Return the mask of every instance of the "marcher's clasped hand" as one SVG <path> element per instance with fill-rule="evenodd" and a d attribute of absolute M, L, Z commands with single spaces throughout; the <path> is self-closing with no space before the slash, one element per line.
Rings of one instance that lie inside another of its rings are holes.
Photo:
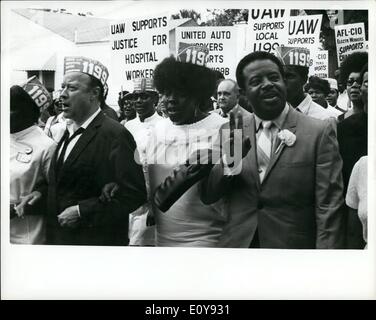
<path fill-rule="evenodd" d="M 66 208 L 58 217 L 57 215 L 58 221 L 61 227 L 66 227 L 73 228 L 77 227 L 79 223 L 80 217 L 78 210 L 78 206 L 73 206 Z"/>
<path fill-rule="evenodd" d="M 36 203 L 41 197 L 42 196 L 40 192 L 38 191 L 33 191 L 33 192 L 25 196 L 21 196 L 20 199 L 21 200 L 19 204 L 14 208 L 17 215 L 20 217 L 24 216 L 25 211 L 25 207 L 28 205 L 30 205 L 30 206 Z"/>
<path fill-rule="evenodd" d="M 111 182 L 109 183 L 108 183 L 103 187 L 102 192 L 99 198 L 101 202 L 105 203 L 106 202 L 110 202 L 115 196 L 119 188 L 118 184 L 115 182 Z"/>

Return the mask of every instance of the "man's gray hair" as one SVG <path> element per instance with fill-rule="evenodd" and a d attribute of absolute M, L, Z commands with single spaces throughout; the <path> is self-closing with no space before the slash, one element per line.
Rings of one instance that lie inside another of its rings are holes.
<path fill-rule="evenodd" d="M 223 79 L 218 83 L 217 88 L 218 90 L 219 85 L 223 82 L 231 82 L 234 86 L 234 90 L 235 88 L 236 93 L 240 93 L 239 92 L 240 89 L 238 84 L 235 80 L 228 78 L 227 79 Z"/>

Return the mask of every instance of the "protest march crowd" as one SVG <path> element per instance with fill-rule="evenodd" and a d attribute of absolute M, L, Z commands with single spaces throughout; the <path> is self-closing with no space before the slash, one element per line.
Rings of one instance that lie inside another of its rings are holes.
<path fill-rule="evenodd" d="M 367 121 L 368 99 L 368 52 L 355 51 L 347 55 L 332 78 L 309 75 L 309 48 L 280 46 L 270 51 L 255 51 L 247 53 L 237 62 L 235 78 L 230 78 L 207 67 L 210 51 L 206 46 L 181 42 L 176 55 L 157 61 L 151 77 L 133 78 L 133 91 L 121 90 L 118 94 L 118 111 L 107 105 L 109 71 L 102 63 L 89 57 L 69 56 L 64 58 L 64 76 L 60 90 L 50 94 L 35 75 L 25 83 L 10 87 L 10 243 L 18 244 L 190 247 L 309 249 L 363 249 L 367 247 Z"/>

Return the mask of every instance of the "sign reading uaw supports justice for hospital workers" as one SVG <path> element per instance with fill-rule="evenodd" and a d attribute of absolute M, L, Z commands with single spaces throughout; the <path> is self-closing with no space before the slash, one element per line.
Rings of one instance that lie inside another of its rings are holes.
<path fill-rule="evenodd" d="M 200 46 L 205 45 L 209 51 L 206 62 L 207 67 L 221 72 L 225 78 L 235 78 L 235 72 L 237 64 L 237 29 L 234 27 L 221 27 L 176 27 L 176 45 L 177 50 L 176 55 L 178 55 L 179 43 L 183 43 L 194 44 Z"/>
<path fill-rule="evenodd" d="M 364 23 L 356 23 L 354 24 L 350 24 L 335 26 L 335 35 L 337 51 L 338 65 L 340 65 L 347 56 L 354 52 L 359 51 L 366 51 L 365 32 Z"/>
<path fill-rule="evenodd" d="M 321 26 L 322 15 L 291 16 L 284 10 L 264 10 L 264 12 L 257 15 L 249 15 L 248 23 L 249 27 L 247 31 L 247 48 L 251 51 L 263 51 L 272 52 L 279 46 L 300 47 L 310 49 L 311 52 L 318 50 L 320 45 L 319 38 Z"/>
<path fill-rule="evenodd" d="M 132 80 L 145 77 L 152 78 L 154 68 L 165 58 L 169 56 L 169 18 L 168 14 L 160 14 L 151 16 L 128 19 L 114 23 L 110 25 L 111 75 L 119 84 L 126 83 L 125 88 L 132 91 Z"/>

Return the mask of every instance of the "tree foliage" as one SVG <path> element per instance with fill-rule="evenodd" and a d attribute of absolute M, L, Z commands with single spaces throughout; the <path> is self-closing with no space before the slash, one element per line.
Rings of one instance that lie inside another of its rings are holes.
<path fill-rule="evenodd" d="M 177 19 L 188 18 L 192 19 L 197 22 L 201 19 L 201 14 L 198 13 L 194 10 L 181 9 L 179 12 L 180 13 L 172 14 L 172 19 Z"/>
<path fill-rule="evenodd" d="M 207 9 L 207 10 L 212 16 L 212 18 L 207 21 L 202 23 L 201 25 L 208 26 L 233 26 L 233 25 L 246 22 L 248 18 L 248 10 L 246 9 L 213 9 L 211 10 Z"/>

